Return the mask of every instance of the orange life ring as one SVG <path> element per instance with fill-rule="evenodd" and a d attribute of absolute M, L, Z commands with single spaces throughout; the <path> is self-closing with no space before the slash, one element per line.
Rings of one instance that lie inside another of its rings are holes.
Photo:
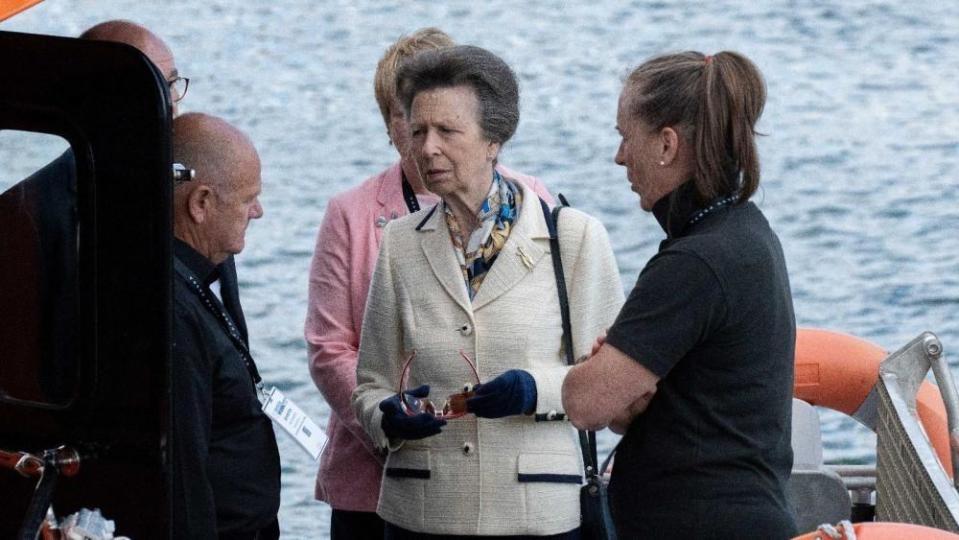
<path fill-rule="evenodd" d="M 815 405 L 823 406 L 852 416 L 860 407 L 878 380 L 880 362 L 887 356 L 887 352 L 877 345 L 850 335 L 820 329 L 798 328 L 797 332 L 795 362 L 794 397 Z M 951 456 L 946 411 L 938 388 L 928 381 L 924 381 L 917 395 L 917 411 L 923 426 L 947 475 L 952 478 Z"/>
<path fill-rule="evenodd" d="M 843 524 L 836 526 L 838 536 L 829 534 L 819 530 L 807 533 L 793 538 L 793 540 L 846 540 L 850 538 L 855 538 L 859 540 L 901 540 L 905 539 L 928 540 L 954 540 L 959 539 L 959 535 L 938 529 L 918 525 L 882 522 L 872 522 L 868 523 L 856 523 L 851 525 L 856 535 L 848 535 Z"/>

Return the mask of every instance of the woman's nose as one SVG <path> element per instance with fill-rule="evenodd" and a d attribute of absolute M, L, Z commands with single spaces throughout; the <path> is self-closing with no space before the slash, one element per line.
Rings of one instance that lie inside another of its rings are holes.
<path fill-rule="evenodd" d="M 428 130 L 424 136 L 421 152 L 426 156 L 430 156 L 439 154 L 440 145 L 439 144 L 439 138 L 433 130 Z"/>
<path fill-rule="evenodd" d="M 624 154 L 623 143 L 621 142 L 616 153 L 614 157 L 614 162 L 621 166 L 625 166 Z"/>

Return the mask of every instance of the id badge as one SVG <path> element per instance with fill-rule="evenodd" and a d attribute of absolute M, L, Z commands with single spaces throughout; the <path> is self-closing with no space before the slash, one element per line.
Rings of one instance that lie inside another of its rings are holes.
<path fill-rule="evenodd" d="M 325 433 L 293 401 L 288 398 L 275 386 L 265 392 L 265 399 L 262 409 L 274 422 L 295 439 L 295 440 L 315 461 L 319 456 L 327 440 Z"/>

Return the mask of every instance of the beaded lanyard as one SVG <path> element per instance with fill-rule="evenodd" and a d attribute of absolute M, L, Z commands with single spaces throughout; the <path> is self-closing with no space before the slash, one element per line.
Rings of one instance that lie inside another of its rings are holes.
<path fill-rule="evenodd" d="M 686 225 L 688 227 L 702 220 L 705 216 L 730 204 L 737 200 L 739 196 L 735 194 L 713 202 L 707 207 L 700 210 L 689 219 Z"/>
<path fill-rule="evenodd" d="M 211 299 L 199 281 L 187 267 L 178 259 L 174 258 L 174 265 L 177 273 L 189 283 L 204 305 L 217 319 L 220 324 L 227 332 L 239 352 L 259 394 L 263 393 L 264 386 L 247 345 L 241 338 L 237 329 L 229 315 Z"/>

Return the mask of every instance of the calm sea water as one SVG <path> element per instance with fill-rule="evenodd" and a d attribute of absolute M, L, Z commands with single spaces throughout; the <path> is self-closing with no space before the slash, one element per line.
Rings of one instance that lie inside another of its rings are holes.
<path fill-rule="evenodd" d="M 550 188 L 601 219 L 609 231 L 627 289 L 663 236 L 652 218 L 640 211 L 622 170 L 611 162 L 619 140 L 614 129 L 616 98 L 626 71 L 651 54 L 675 50 L 739 50 L 753 59 L 765 74 L 770 98 L 760 125 L 764 186 L 756 199 L 781 237 L 789 265 L 798 324 L 846 331 L 894 350 L 925 329 L 938 333 L 949 356 L 959 345 L 959 4 L 883 2 L 627 2 L 600 0 L 581 3 L 492 1 L 481 3 L 318 2 L 307 0 L 238 3 L 227 1 L 50 0 L 0 25 L 0 29 L 70 36 L 103 19 L 124 18 L 143 23 L 166 39 L 176 54 L 181 73 L 193 79 L 183 109 L 220 114 L 249 132 L 262 154 L 266 217 L 251 226 L 246 249 L 238 260 L 253 349 L 264 374 L 325 425 L 328 409 L 308 376 L 302 331 L 307 293 L 307 272 L 317 230 L 328 198 L 395 161 L 372 92 L 372 75 L 382 51 L 399 36 L 426 25 L 440 26 L 460 42 L 480 45 L 501 55 L 513 66 L 521 81 L 522 118 L 516 137 L 506 146 L 503 163 L 543 178 Z M 286 538 L 326 538 L 328 507 L 313 500 L 315 465 L 286 435 L 279 435 L 284 468 L 281 523 Z M 826 460 L 845 458 L 872 461 L 874 438 L 849 419 L 823 410 Z M 0 138 L 0 187 L 45 163 L 56 150 L 35 151 L 30 140 Z M 608 449 L 616 440 L 607 435 L 602 442 Z"/>

